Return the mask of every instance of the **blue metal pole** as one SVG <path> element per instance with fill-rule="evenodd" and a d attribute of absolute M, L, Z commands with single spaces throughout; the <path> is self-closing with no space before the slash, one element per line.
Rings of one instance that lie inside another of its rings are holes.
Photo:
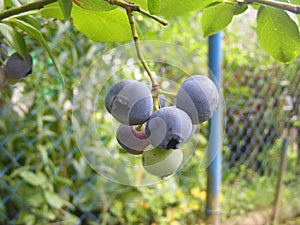
<path fill-rule="evenodd" d="M 207 161 L 208 165 L 207 172 L 207 190 L 206 213 L 206 217 L 207 224 L 218 225 L 219 223 L 220 203 L 219 198 L 221 186 L 221 147 L 223 128 L 223 110 L 222 108 L 223 104 L 221 101 L 217 110 L 214 114 L 209 124 L 210 130 L 210 135 L 208 149 Z M 208 63 L 211 74 L 211 77 L 217 85 L 219 85 L 221 91 L 222 78 L 221 74 L 222 56 L 221 44 L 222 42 L 222 35 L 220 32 L 209 37 L 209 42 Z"/>

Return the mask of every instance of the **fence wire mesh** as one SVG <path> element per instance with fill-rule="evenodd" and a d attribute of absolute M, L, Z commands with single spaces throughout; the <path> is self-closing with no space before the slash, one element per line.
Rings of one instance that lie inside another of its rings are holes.
<path fill-rule="evenodd" d="M 74 139 L 71 119 L 72 109 L 73 86 L 81 77 L 81 72 L 87 68 L 96 52 L 102 51 L 109 46 L 89 42 L 85 37 L 73 32 L 67 32 L 71 26 L 67 23 L 58 30 L 53 24 L 52 48 L 62 66 L 62 71 L 66 76 L 66 90 L 60 87 L 54 66 L 41 49 L 35 49 L 33 53 L 36 66 L 34 72 L 40 76 L 31 76 L 20 82 L 0 90 L 0 205 L 0 224 L 197 224 L 203 217 L 206 192 L 205 173 L 197 168 L 197 160 L 204 155 L 198 152 L 177 176 L 167 182 L 148 187 L 131 187 L 105 181 L 89 167 L 83 158 Z M 300 83 L 300 58 L 288 65 L 277 63 L 256 46 L 247 57 L 232 53 L 237 50 L 225 45 L 232 40 L 225 39 L 223 77 L 223 87 L 226 110 L 226 124 L 223 145 L 223 188 L 221 196 L 223 220 L 273 205 L 279 171 L 282 136 L 289 135 L 289 145 L 283 196 L 284 209 L 289 205 L 299 209 L 297 197 L 299 169 L 299 125 Z"/>

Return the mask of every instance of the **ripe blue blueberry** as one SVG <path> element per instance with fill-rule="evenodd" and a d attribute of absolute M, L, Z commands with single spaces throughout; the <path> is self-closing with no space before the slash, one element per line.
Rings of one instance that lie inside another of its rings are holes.
<path fill-rule="evenodd" d="M 28 54 L 26 54 L 25 58 L 23 58 L 16 52 L 9 57 L 6 63 L 5 68 L 7 73 L 7 77 L 13 79 L 18 79 L 22 78 L 26 76 L 32 72 L 33 61 L 32 57 Z"/>
<path fill-rule="evenodd" d="M 120 124 L 116 133 L 116 137 L 118 142 L 121 146 L 123 149 L 132 154 L 139 155 L 137 154 L 142 154 L 144 150 L 149 144 L 145 132 L 145 126 L 143 125 L 140 131 L 136 130 L 135 126 L 130 126 L 122 124 Z"/>
<path fill-rule="evenodd" d="M 197 128 L 195 124 L 192 124 L 192 130 L 190 134 L 182 144 L 183 144 L 190 140 L 195 133 Z"/>
<path fill-rule="evenodd" d="M 193 124 L 198 124 L 206 121 L 211 118 L 213 114 L 216 110 L 219 100 L 219 94 L 217 89 L 215 85 L 211 79 L 205 76 L 199 75 L 193 75 L 185 80 L 182 84 L 180 88 L 176 97 L 176 107 L 183 110 L 189 115 L 191 119 Z"/>
<path fill-rule="evenodd" d="M 193 126 L 191 120 L 187 114 L 183 111 L 173 106 L 167 106 L 156 111 L 152 114 L 148 121 L 146 125 L 146 134 L 150 144 L 156 147 L 164 149 L 179 149 L 180 145 L 188 141 L 193 131 Z"/>
<path fill-rule="evenodd" d="M 165 101 L 165 96 L 163 94 L 159 94 L 158 96 L 160 104 L 161 107 L 165 107 L 166 106 Z"/>
<path fill-rule="evenodd" d="M 0 67 L 0 88 L 4 87 L 7 83 L 7 77 L 6 70 L 4 68 Z"/>
<path fill-rule="evenodd" d="M 123 124 L 130 125 L 135 125 L 142 124 L 147 121 L 151 114 L 153 109 L 153 101 L 151 92 L 146 84 L 133 80 L 123 80 L 113 85 L 109 91 L 106 97 L 105 102 L 105 106 L 109 113 L 111 113 L 116 120 Z"/>

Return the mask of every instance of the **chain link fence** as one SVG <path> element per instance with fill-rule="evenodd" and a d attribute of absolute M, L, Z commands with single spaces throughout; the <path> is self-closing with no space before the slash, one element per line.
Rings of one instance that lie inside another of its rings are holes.
<path fill-rule="evenodd" d="M 113 46 L 109 44 L 104 45 L 92 43 L 80 34 L 69 32 L 71 25 L 67 23 L 58 29 L 55 25 L 48 27 L 52 32 L 51 47 L 61 65 L 62 73 L 66 74 L 65 89 L 62 89 L 53 64 L 43 53 L 42 49 L 36 48 L 32 51 L 35 66 L 33 75 L 15 84 L 0 90 L 0 224 L 199 224 L 203 221 L 206 195 L 206 183 L 205 172 L 196 167 L 203 154 L 198 150 L 182 170 L 170 180 L 150 186 L 140 187 L 133 187 L 106 181 L 88 166 L 83 158 L 74 138 L 72 123 L 72 109 L 73 87 L 92 61 L 95 54 Z M 223 90 L 226 109 L 226 124 L 223 145 L 223 175 L 221 201 L 223 223 L 239 216 L 246 217 L 249 212 L 257 211 L 261 213 L 266 208 L 274 205 L 279 169 L 282 141 L 283 137 L 289 137 L 289 145 L 282 201 L 283 215 L 291 215 L 287 211 L 288 205 L 293 206 L 294 213 L 300 213 L 299 204 L 296 197 L 299 190 L 299 125 L 300 83 L 300 58 L 288 65 L 275 62 L 256 45 L 248 51 L 249 55 L 236 54 L 240 49 L 234 49 L 227 44 L 232 41 L 224 37 L 224 44 Z M 206 130 L 204 125 L 201 144 L 205 145 L 207 138 Z M 242 45 L 246 44 L 241 42 L 236 46 L 250 48 Z M 113 138 L 108 136 L 107 143 Z"/>
<path fill-rule="evenodd" d="M 225 190 L 229 191 L 234 198 L 226 201 L 229 205 L 228 209 L 234 209 L 226 212 L 228 217 L 239 215 L 246 216 L 249 211 L 254 211 L 267 221 L 271 219 L 273 207 L 266 215 L 264 210 L 270 206 L 274 206 L 278 180 L 279 180 L 281 156 L 283 149 L 283 141 L 287 138 L 289 142 L 287 157 L 287 162 L 285 166 L 286 177 L 284 178 L 282 206 L 282 218 L 299 213 L 299 200 L 296 195 L 299 184 L 297 177 L 299 173 L 299 121 L 299 113 L 300 75 L 299 58 L 294 63 L 287 65 L 273 62 L 259 50 L 254 50 L 263 56 L 258 61 L 254 58 L 249 59 L 253 64 L 239 65 L 236 69 L 232 70 L 232 64 L 225 64 L 224 73 L 224 93 L 227 107 L 226 118 L 227 122 L 223 152 L 223 185 Z M 253 221 L 246 224 L 263 224 L 252 215 Z M 237 224 L 248 220 L 238 220 Z M 228 186 L 233 189 L 227 190 Z"/>

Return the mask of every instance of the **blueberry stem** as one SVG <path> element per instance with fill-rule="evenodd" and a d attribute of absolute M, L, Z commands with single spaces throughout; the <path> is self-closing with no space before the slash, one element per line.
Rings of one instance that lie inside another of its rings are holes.
<path fill-rule="evenodd" d="M 172 92 L 165 91 L 161 89 L 160 92 L 160 94 L 168 95 L 169 96 L 176 97 L 177 94 Z"/>
<path fill-rule="evenodd" d="M 135 126 L 135 128 L 137 131 L 141 131 L 144 124 L 140 124 L 140 125 Z"/>
<path fill-rule="evenodd" d="M 159 109 L 160 107 L 159 99 L 158 97 L 160 89 L 159 86 L 158 82 L 155 79 L 142 53 L 139 40 L 137 31 L 133 16 L 131 7 L 127 7 L 126 10 L 130 25 L 132 31 L 133 39 L 134 41 L 137 54 L 138 57 L 147 73 L 150 79 L 152 84 L 153 102 L 154 103 L 153 107 L 153 111 L 155 111 Z"/>

